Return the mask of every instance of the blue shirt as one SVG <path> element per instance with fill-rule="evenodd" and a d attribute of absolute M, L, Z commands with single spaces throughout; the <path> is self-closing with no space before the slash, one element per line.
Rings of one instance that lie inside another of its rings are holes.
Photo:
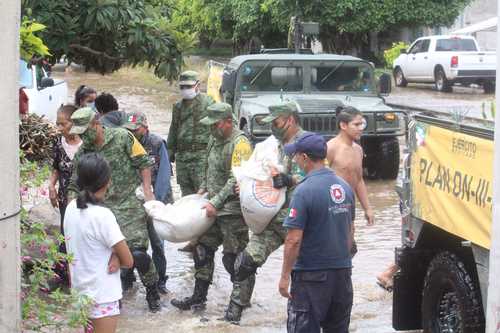
<path fill-rule="evenodd" d="M 293 270 L 309 271 L 348 268 L 352 266 L 350 253 L 351 237 L 351 225 L 355 216 L 355 202 L 354 195 L 350 186 L 330 169 L 323 168 L 309 173 L 296 188 L 289 207 L 289 213 L 283 224 L 286 228 L 303 230 L 303 239 L 298 257 Z"/>

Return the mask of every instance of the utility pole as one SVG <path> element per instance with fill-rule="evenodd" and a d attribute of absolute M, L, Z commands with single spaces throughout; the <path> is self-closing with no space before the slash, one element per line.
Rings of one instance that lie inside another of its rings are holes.
<path fill-rule="evenodd" d="M 19 220 L 20 207 L 19 184 L 19 138 L 18 129 L 19 125 L 18 86 L 20 6 L 20 0 L 0 0 L 0 20 L 3 26 L 2 36 L 0 40 L 0 59 L 2 59 L 0 86 L 0 99 L 2 107 L 0 138 L 2 155 L 0 159 L 0 182 L 2 189 L 0 193 L 0 332 L 19 332 L 21 319 L 20 314 L 20 227 Z"/>
<path fill-rule="evenodd" d="M 500 112 L 496 112 L 495 118 L 494 152 L 493 199 L 493 218 L 491 232 L 491 241 L 489 261 L 489 277 L 488 294 L 486 316 L 486 333 L 496 333 L 500 332 L 500 279 L 498 278 L 500 275 Z M 496 106 L 500 105 L 500 87 L 498 82 L 496 85 Z M 497 51 L 497 63 L 496 74 L 500 73 L 500 53 Z M 497 17 L 500 17 L 500 0 L 497 0 Z M 497 25 L 497 50 L 500 45 L 500 36 Z"/>

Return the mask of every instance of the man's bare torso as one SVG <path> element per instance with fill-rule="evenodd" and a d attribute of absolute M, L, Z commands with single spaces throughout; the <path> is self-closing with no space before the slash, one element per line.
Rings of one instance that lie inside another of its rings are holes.
<path fill-rule="evenodd" d="M 362 177 L 362 167 L 363 151 L 360 145 L 354 142 L 350 146 L 341 140 L 339 136 L 338 136 L 327 142 L 327 157 L 329 165 L 335 172 L 339 176 L 345 180 L 351 187 L 354 191 Z"/>

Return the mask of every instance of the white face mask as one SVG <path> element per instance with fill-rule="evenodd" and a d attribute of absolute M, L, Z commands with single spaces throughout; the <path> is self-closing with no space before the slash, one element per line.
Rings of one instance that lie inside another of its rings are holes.
<path fill-rule="evenodd" d="M 184 100 L 190 100 L 194 99 L 197 95 L 197 93 L 196 88 L 192 88 L 190 89 L 181 89 L 181 95 Z"/>

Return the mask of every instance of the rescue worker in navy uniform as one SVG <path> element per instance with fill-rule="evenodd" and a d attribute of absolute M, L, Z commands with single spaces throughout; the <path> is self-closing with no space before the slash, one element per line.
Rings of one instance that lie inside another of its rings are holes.
<path fill-rule="evenodd" d="M 285 152 L 293 158 L 306 175 L 296 188 L 289 206 L 290 210 L 283 226 L 287 229 L 279 289 L 280 294 L 288 299 L 288 317 L 287 326 L 288 332 L 305 333 L 348 333 L 353 297 L 351 274 L 352 267 L 350 250 L 352 245 L 351 228 L 355 215 L 354 193 L 347 183 L 324 164 L 327 150 L 326 143 L 322 136 L 312 133 L 306 133 L 294 143 L 285 146 Z"/>

